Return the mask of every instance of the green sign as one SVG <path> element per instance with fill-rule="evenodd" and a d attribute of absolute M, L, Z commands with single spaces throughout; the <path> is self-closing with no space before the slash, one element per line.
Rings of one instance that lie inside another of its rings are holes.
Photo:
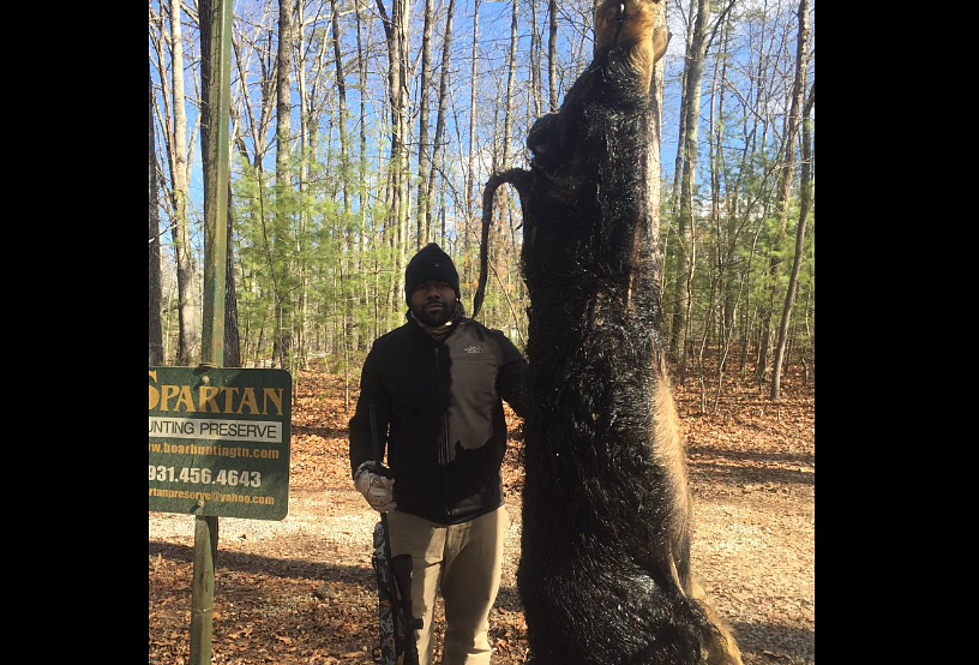
<path fill-rule="evenodd" d="M 288 371 L 273 369 L 149 367 L 149 510 L 207 516 L 283 520 L 288 512 L 292 381 Z"/>

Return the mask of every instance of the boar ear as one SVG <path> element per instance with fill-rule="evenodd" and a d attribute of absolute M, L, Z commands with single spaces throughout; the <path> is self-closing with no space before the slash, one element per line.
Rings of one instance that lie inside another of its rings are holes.
<path fill-rule="evenodd" d="M 653 40 L 653 62 L 656 63 L 664 56 L 669 42 L 672 36 L 669 30 L 666 26 L 661 26 L 654 29 Z"/>

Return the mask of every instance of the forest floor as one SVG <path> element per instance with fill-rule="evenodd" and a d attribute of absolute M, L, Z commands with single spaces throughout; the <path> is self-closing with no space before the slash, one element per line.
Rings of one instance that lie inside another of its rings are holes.
<path fill-rule="evenodd" d="M 302 373 L 295 379 L 292 427 L 289 515 L 281 521 L 220 518 L 212 654 L 213 665 L 371 664 L 377 639 L 376 585 L 371 564 L 371 533 L 377 518 L 350 483 L 347 456 L 347 411 L 339 378 L 323 374 Z M 791 375 L 785 380 L 782 400 L 776 406 L 752 389 L 729 388 L 714 415 L 702 416 L 700 387 L 675 390 L 686 438 L 694 507 L 693 570 L 737 636 L 746 665 L 815 663 L 815 502 L 814 498 L 815 388 L 801 388 L 801 378 Z M 149 665 L 182 665 L 188 662 L 194 519 L 186 515 L 149 513 Z M 520 554 L 521 422 L 510 414 L 512 443 L 503 468 L 512 525 L 507 538 L 503 585 L 490 620 L 495 665 L 523 665 L 527 652 L 526 628 L 514 577 Z"/>

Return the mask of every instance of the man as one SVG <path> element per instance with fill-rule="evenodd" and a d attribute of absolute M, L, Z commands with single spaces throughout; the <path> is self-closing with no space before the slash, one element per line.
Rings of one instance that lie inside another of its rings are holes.
<path fill-rule="evenodd" d="M 504 537 L 510 522 L 504 504 L 500 467 L 505 453 L 507 433 L 501 397 L 520 414 L 525 359 L 503 334 L 465 317 L 460 297 L 459 277 L 450 257 L 433 242 L 418 252 L 406 268 L 407 323 L 376 340 L 363 366 L 358 407 L 350 423 L 350 458 L 355 484 L 374 509 L 387 513 L 392 556 L 407 554 L 413 558 L 412 604 L 414 616 L 423 619 L 423 628 L 415 632 L 421 665 L 428 665 L 432 658 L 432 620 L 437 588 L 444 598 L 446 625 L 443 665 L 484 665 L 490 662 L 487 621 L 500 584 Z M 375 405 L 378 432 L 386 439 L 391 478 L 384 477 L 373 454 L 369 406 Z"/>

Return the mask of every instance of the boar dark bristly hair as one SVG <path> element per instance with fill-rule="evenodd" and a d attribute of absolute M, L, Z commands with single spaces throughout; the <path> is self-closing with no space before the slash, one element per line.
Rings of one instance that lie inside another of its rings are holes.
<path fill-rule="evenodd" d="M 518 577 L 534 665 L 739 665 L 738 647 L 717 619 L 690 574 L 690 502 L 683 448 L 662 355 L 660 296 L 656 280 L 648 189 L 649 85 L 652 68 L 665 49 L 667 34 L 653 30 L 659 0 L 610 0 L 596 10 L 596 58 L 570 90 L 560 111 L 537 120 L 527 139 L 533 156 L 530 172 L 514 170 L 495 177 L 486 190 L 508 181 L 519 189 L 524 217 L 523 270 L 531 301 L 527 352 L 532 405 L 525 422 L 526 459 L 521 560 Z"/>

